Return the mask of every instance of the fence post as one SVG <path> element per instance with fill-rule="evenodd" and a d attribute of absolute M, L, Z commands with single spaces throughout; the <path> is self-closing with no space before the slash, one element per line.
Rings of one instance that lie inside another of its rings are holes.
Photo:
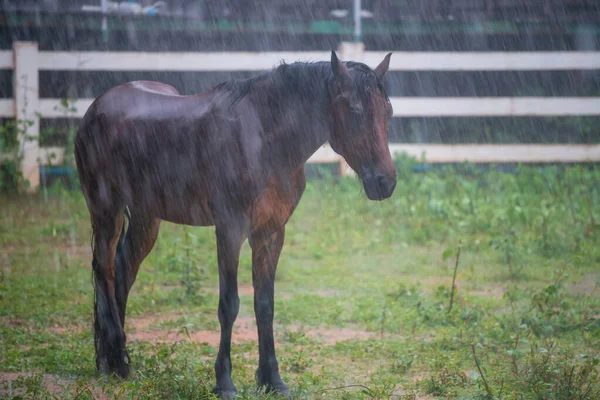
<path fill-rule="evenodd" d="M 363 42 L 341 42 L 338 50 L 340 59 L 343 61 L 350 61 L 363 62 L 365 50 L 365 46 Z"/>
<path fill-rule="evenodd" d="M 338 53 L 339 58 L 343 61 L 350 61 L 363 62 L 365 49 L 364 43 L 360 42 L 341 42 L 338 49 Z M 347 165 L 344 159 L 340 155 L 339 164 L 340 172 L 340 176 L 355 175 L 354 171 Z"/>
<path fill-rule="evenodd" d="M 29 191 L 34 192 L 40 184 L 39 163 L 39 119 L 37 115 L 39 108 L 38 44 L 34 42 L 23 42 L 17 41 L 13 43 L 14 65 L 14 99 L 16 120 L 18 125 L 23 131 L 20 136 L 19 143 L 22 157 L 21 170 L 25 179 L 29 181 Z"/>

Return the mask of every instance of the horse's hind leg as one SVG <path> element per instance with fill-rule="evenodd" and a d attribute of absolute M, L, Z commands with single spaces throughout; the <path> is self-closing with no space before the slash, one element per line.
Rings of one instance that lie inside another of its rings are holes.
<path fill-rule="evenodd" d="M 140 265 L 153 248 L 158 235 L 160 224 L 160 219 L 153 218 L 134 210 L 131 214 L 129 221 L 129 225 L 124 240 L 118 243 L 115 260 L 116 268 L 115 292 L 121 325 L 124 327 L 127 299 L 132 286 L 135 281 Z"/>
<path fill-rule="evenodd" d="M 123 210 L 109 212 L 97 213 L 92 214 L 92 224 L 94 232 L 93 269 L 95 292 L 94 317 L 94 336 L 96 355 L 96 363 L 99 370 L 105 374 L 116 373 L 122 377 L 126 377 L 129 372 L 128 360 L 126 360 L 125 345 L 125 336 L 120 318 L 115 292 L 115 278 L 116 274 L 115 261 L 116 250 L 124 220 Z"/>

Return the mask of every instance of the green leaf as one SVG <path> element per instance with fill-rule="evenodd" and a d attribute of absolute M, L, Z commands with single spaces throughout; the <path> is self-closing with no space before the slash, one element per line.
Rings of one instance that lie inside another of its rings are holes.
<path fill-rule="evenodd" d="M 442 254 L 442 260 L 444 261 L 448 259 L 449 257 L 453 255 L 454 251 L 453 249 L 446 249 Z"/>

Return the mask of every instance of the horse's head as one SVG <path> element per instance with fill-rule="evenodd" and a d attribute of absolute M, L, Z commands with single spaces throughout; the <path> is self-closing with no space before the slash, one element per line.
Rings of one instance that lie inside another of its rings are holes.
<path fill-rule="evenodd" d="M 351 62 L 343 64 L 332 50 L 331 61 L 333 76 L 328 85 L 331 102 L 332 128 L 330 144 L 335 152 L 341 155 L 361 179 L 367 197 L 372 200 L 382 200 L 391 196 L 396 186 L 396 171 L 389 150 L 387 138 L 388 119 L 393 115 L 392 107 L 381 82 L 389 66 L 391 53 L 373 70 L 364 64 Z"/>

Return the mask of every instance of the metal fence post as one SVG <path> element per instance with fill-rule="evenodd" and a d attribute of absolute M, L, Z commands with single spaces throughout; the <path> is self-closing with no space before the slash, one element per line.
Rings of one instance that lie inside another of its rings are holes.
<path fill-rule="evenodd" d="M 39 106 L 39 84 L 38 61 L 38 44 L 34 42 L 23 42 L 17 41 L 13 43 L 14 67 L 14 100 L 16 121 L 21 130 L 19 141 L 21 159 L 21 170 L 25 179 L 29 181 L 29 191 L 36 191 L 40 184 L 39 163 L 39 120 L 37 113 Z"/>

